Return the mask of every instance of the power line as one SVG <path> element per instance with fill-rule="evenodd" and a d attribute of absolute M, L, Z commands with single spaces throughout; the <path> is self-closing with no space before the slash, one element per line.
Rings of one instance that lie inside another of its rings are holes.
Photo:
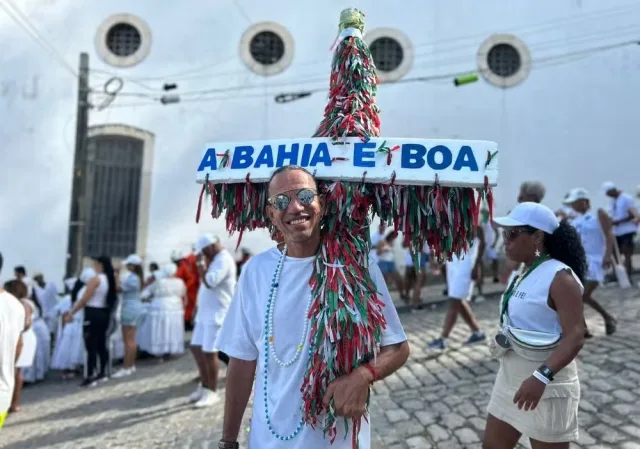
<path fill-rule="evenodd" d="M 608 8 L 577 15 L 568 16 L 540 23 L 515 27 L 506 31 L 520 35 L 524 35 L 549 29 L 555 29 L 560 24 L 571 24 L 583 22 L 595 18 L 600 23 L 604 17 L 626 13 L 639 7 L 640 3 L 634 3 L 620 7 Z M 246 73 L 242 71 L 232 71 L 187 77 L 186 75 L 194 74 L 226 63 L 234 60 L 238 57 L 234 55 L 220 62 L 211 63 L 189 70 L 162 76 L 144 77 L 124 77 L 126 81 L 141 80 L 145 81 L 170 79 L 177 81 L 183 81 L 189 79 L 196 79 L 225 76 Z M 492 32 L 487 31 L 487 33 L 464 36 L 436 41 L 422 43 L 414 45 L 414 49 L 425 47 L 437 47 L 463 41 L 483 39 Z M 435 48 L 425 53 L 415 53 L 414 56 L 431 56 L 441 53 L 448 53 L 457 48 L 466 48 L 469 44 L 448 48 Z M 318 57 L 314 59 L 297 65 L 298 67 L 318 65 Z M 250 19 L 239 4 L 237 0 L 233 0 L 234 4 L 247 20 L 251 23 Z M 117 77 L 116 73 L 100 70 L 93 71 Z"/>
<path fill-rule="evenodd" d="M 533 59 L 531 61 L 523 63 L 524 66 L 532 66 L 535 64 L 543 64 L 555 61 L 561 62 L 564 60 L 571 62 L 581 56 L 585 56 L 617 48 L 639 44 L 638 39 L 633 39 L 615 43 L 544 57 Z M 282 100 L 277 102 L 284 103 L 307 97 L 315 93 L 328 92 L 327 86 L 324 86 L 296 92 L 284 93 L 276 94 L 269 92 L 219 97 L 203 97 L 192 99 L 182 99 L 181 103 L 235 99 L 255 98 L 274 95 Z M 404 78 L 394 81 L 382 82 L 381 85 L 394 84 L 401 84 L 417 82 L 428 82 L 442 80 L 450 80 L 471 73 L 485 73 L 483 71 L 475 69 L 464 70 L 434 75 L 419 76 Z M 138 103 L 113 104 L 111 107 L 131 107 L 155 105 L 157 103 L 151 102 L 142 102 Z M 207 91 L 209 93 L 217 93 L 215 94 L 237 92 L 241 90 L 241 85 L 237 87 L 216 89 Z M 544 65 L 549 67 L 553 65 Z"/>
<path fill-rule="evenodd" d="M 79 76 L 77 71 L 67 62 L 65 58 L 52 44 L 47 41 L 24 13 L 10 0 L 5 0 L 6 4 L 2 1 L 0 1 L 0 6 L 15 23 L 21 28 L 59 63 L 64 68 L 76 78 Z"/>

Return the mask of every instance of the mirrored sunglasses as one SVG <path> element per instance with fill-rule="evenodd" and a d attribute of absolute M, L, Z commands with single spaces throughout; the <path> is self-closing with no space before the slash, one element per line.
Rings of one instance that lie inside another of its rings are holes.
<path fill-rule="evenodd" d="M 292 198 L 289 194 L 285 193 L 281 193 L 268 198 L 268 204 L 278 211 L 285 211 L 291 202 Z M 318 194 L 317 192 L 311 189 L 307 188 L 299 189 L 295 194 L 296 199 L 301 205 L 306 206 L 311 205 Z"/>

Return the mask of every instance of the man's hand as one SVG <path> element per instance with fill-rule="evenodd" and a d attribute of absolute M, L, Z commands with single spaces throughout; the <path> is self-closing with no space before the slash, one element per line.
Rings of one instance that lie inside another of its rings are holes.
<path fill-rule="evenodd" d="M 63 315 L 63 323 L 66 324 L 67 324 L 73 321 L 73 315 L 69 312 L 68 312 Z"/>
<path fill-rule="evenodd" d="M 336 415 L 339 416 L 358 419 L 366 412 L 366 401 L 368 396 L 370 381 L 370 375 L 363 367 L 355 370 L 349 375 L 342 376 L 330 383 L 323 398 L 323 403 L 326 411 L 329 409 L 331 398 L 334 402 Z"/>

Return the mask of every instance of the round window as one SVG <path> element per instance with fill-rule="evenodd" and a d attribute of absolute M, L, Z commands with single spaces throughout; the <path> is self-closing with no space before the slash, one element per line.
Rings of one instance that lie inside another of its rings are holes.
<path fill-rule="evenodd" d="M 509 34 L 499 34 L 488 37 L 481 45 L 477 54 L 477 62 L 480 74 L 489 82 L 497 87 L 506 88 L 514 87 L 525 80 L 531 71 L 531 58 L 530 53 L 525 43 L 516 36 Z"/>
<path fill-rule="evenodd" d="M 142 39 L 139 30 L 131 24 L 125 23 L 119 23 L 112 26 L 107 33 L 106 38 L 106 44 L 109 50 L 115 55 L 119 57 L 126 57 L 135 54 L 140 48 Z"/>
<path fill-rule="evenodd" d="M 404 59 L 404 52 L 400 43 L 396 40 L 390 37 L 380 37 L 373 41 L 369 47 L 377 69 L 384 72 L 391 72 L 397 69 L 402 63 Z"/>
<path fill-rule="evenodd" d="M 240 42 L 240 53 L 244 62 L 251 70 L 260 75 L 265 76 L 271 76 L 276 75 L 284 71 L 291 63 L 293 59 L 295 47 L 293 39 L 291 35 L 285 27 L 273 22 L 261 22 L 255 24 L 245 31 Z"/>
<path fill-rule="evenodd" d="M 257 62 L 264 65 L 272 65 L 278 63 L 283 57 L 285 53 L 285 44 L 283 40 L 279 35 L 272 31 L 263 31 L 258 33 L 251 39 L 249 51 L 253 59 Z"/>
<path fill-rule="evenodd" d="M 103 21 L 96 32 L 95 41 L 96 49 L 98 53 L 107 64 L 116 67 L 131 67 L 137 65 L 149 55 L 151 47 L 151 31 L 147 24 L 137 16 L 123 13 L 110 16 Z"/>
<path fill-rule="evenodd" d="M 521 69 L 521 59 L 520 54 L 514 46 L 504 43 L 493 46 L 489 51 L 487 57 L 487 63 L 490 70 L 495 74 L 502 77 L 509 77 L 514 75 Z"/>

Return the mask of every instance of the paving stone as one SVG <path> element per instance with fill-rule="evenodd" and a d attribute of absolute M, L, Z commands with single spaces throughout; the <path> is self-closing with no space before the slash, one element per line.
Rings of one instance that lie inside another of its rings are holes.
<path fill-rule="evenodd" d="M 455 435 L 458 439 L 461 444 L 467 444 L 476 443 L 480 442 L 480 439 L 476 433 L 472 429 L 468 428 L 462 428 L 455 431 Z"/>
<path fill-rule="evenodd" d="M 195 364 L 189 355 L 160 364 L 140 360 L 137 373 L 130 378 L 112 381 L 93 389 L 79 389 L 74 382 L 63 382 L 54 376 L 43 383 L 25 388 L 22 398 L 22 412 L 8 417 L 1 435 L 3 449 L 117 449 L 133 447 L 140 449 L 215 449 L 221 435 L 222 405 L 205 410 L 194 410 L 185 399 L 197 384 L 190 382 L 196 373 Z M 371 397 L 372 449 L 406 449 L 410 448 L 479 449 L 485 426 L 486 410 L 499 365 L 497 361 L 489 359 L 487 345 L 461 346 L 469 332 L 461 323 L 451 335 L 449 351 L 439 356 L 426 349 L 426 344 L 439 334 L 446 311 L 444 306 L 408 314 L 400 314 L 412 347 L 412 354 L 406 366 L 383 381 L 375 383 Z M 572 448 L 640 449 L 640 352 L 640 290 L 624 291 L 614 288 L 599 289 L 598 298 L 606 308 L 624 320 L 617 333 L 608 337 L 603 335 L 601 318 L 589 309 L 585 310 L 588 325 L 596 330 L 596 337 L 586 342 L 579 356 L 580 379 L 583 384 L 579 415 L 580 439 Z M 491 330 L 495 325 L 496 301 L 490 300 L 473 307 L 482 328 Z M 245 448 L 250 428 L 250 408 L 245 415 L 240 436 L 241 447 Z M 531 448 L 528 439 L 522 438 L 518 448 Z M 221 382 L 223 387 L 225 374 L 223 368 Z"/>

